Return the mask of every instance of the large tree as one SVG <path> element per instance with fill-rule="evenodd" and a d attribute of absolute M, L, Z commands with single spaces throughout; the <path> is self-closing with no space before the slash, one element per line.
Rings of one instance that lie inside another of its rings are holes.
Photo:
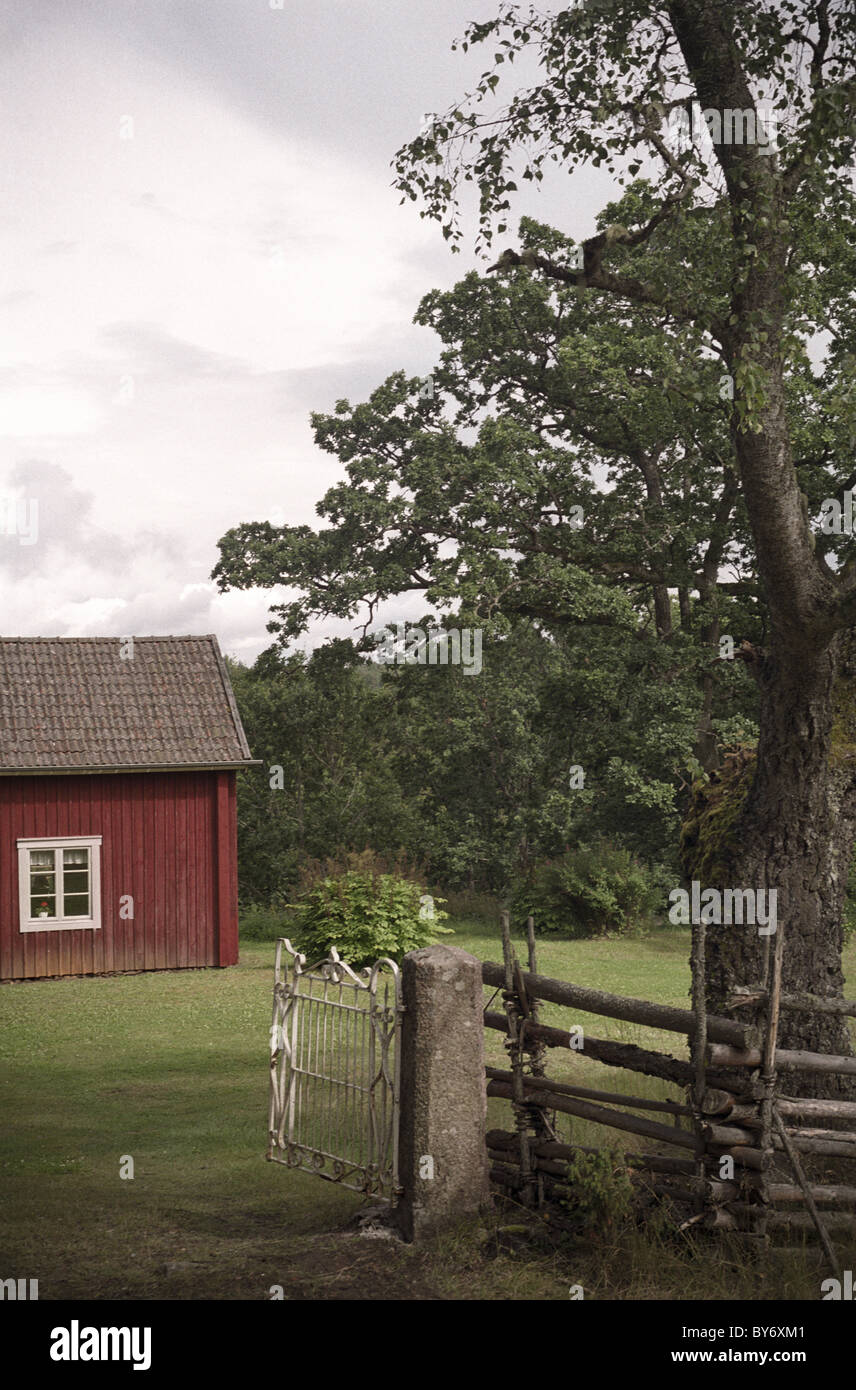
<path fill-rule="evenodd" d="M 787 377 L 809 331 L 828 329 L 830 436 L 837 431 L 836 372 L 852 349 L 852 251 L 856 7 L 831 0 L 767 0 L 751 6 L 731 0 L 672 0 L 664 4 L 616 0 L 547 14 L 505 4 L 494 21 L 469 27 L 466 43 L 491 43 L 495 58 L 473 95 L 398 155 L 398 180 L 404 193 L 423 197 L 451 240 L 460 235 L 454 212 L 460 178 L 478 184 L 484 237 L 507 208 L 518 177 L 538 180 L 551 157 L 571 168 L 590 161 L 621 171 L 630 157 L 656 161 L 658 206 L 649 218 L 586 238 L 575 266 L 535 251 L 525 262 L 543 276 L 625 304 L 647 305 L 699 327 L 733 383 L 731 436 L 769 622 L 767 641 L 752 665 L 760 687 L 760 738 L 750 786 L 739 810 L 734 841 L 719 862 L 720 883 L 776 890 L 787 937 L 785 987 L 839 995 L 842 908 L 856 826 L 856 712 L 853 708 L 852 635 L 856 614 L 856 563 L 848 562 L 846 538 L 835 551 L 817 545 L 795 462 L 794 432 L 788 410 Z M 693 301 L 682 276 L 664 284 L 646 267 L 646 251 L 658 230 L 691 202 L 706 206 L 729 281 L 720 309 Z M 711 999 L 718 1006 L 730 988 L 761 977 L 761 943 L 751 932 L 723 931 L 712 942 Z M 850 1051 L 848 1029 L 835 1014 L 788 1014 L 783 1035 L 788 1043 Z M 789 307 L 811 277 L 840 285 L 849 310 L 828 321 L 821 302 L 800 336 L 788 331 Z M 543 80 L 487 113 L 508 64 L 524 49 L 535 47 Z M 668 120 L 702 112 L 704 129 L 689 139 L 669 139 Z M 809 241 L 803 233 L 811 216 L 834 224 L 839 234 Z M 838 471 L 834 495 L 848 483 L 849 464 Z M 829 449 L 816 462 L 821 475 L 828 471 Z"/>
<path fill-rule="evenodd" d="M 700 682 L 699 749 L 712 729 L 717 675 L 711 657 L 722 631 L 747 636 L 747 668 L 757 680 L 761 738 L 731 845 L 709 866 L 712 886 L 776 888 L 787 932 L 786 987 L 840 993 L 841 912 L 856 824 L 856 726 L 850 704 L 849 641 L 856 614 L 856 566 L 848 564 L 850 538 L 818 536 L 810 523 L 824 497 L 842 495 L 851 471 L 853 308 L 852 104 L 856 24 L 852 8 L 784 0 L 751 8 L 713 0 L 657 5 L 619 1 L 546 15 L 505 5 L 494 22 L 471 26 L 466 43 L 491 42 L 495 60 L 472 95 L 400 153 L 397 178 L 406 194 L 423 197 L 454 243 L 458 184 L 471 179 L 479 188 L 483 240 L 502 224 L 517 179 L 540 180 L 545 162 L 606 164 L 631 177 L 651 159 L 650 178 L 632 186 L 579 248 L 534 223 L 524 223 L 521 245 L 500 257 L 503 289 L 472 276 L 450 297 L 430 297 L 422 311 L 449 343 L 436 382 L 459 401 L 456 420 L 418 399 L 416 383 L 393 377 L 365 405 L 316 419 L 317 438 L 345 462 L 350 481 L 324 499 L 329 529 L 241 527 L 221 542 L 220 583 L 296 583 L 305 597 L 283 614 L 283 632 L 297 631 L 312 611 L 352 613 L 355 603 L 421 587 L 436 603 L 456 599 L 472 614 L 519 613 L 551 625 L 600 624 L 666 647 L 666 662 L 650 671 L 664 703 L 688 667 Z M 711 1002 L 760 975 L 760 942 L 751 933 L 725 929 L 711 941 Z M 827 1013 L 787 1017 L 787 1041 L 846 1050 L 847 1030 Z M 538 54 L 542 81 L 500 106 L 500 81 L 516 54 L 529 46 Z M 697 99 L 710 133 L 673 139 L 667 124 Z M 828 331 L 822 370 L 814 372 L 805 345 L 819 327 Z M 488 327 L 479 335 L 459 330 L 475 307 Z M 583 504 L 587 523 L 578 531 L 568 522 L 573 504 Z M 777 149 L 766 140 L 775 116 Z"/>

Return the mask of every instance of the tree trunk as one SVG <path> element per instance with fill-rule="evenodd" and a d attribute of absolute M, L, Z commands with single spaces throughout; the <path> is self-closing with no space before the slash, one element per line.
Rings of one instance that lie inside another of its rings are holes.
<path fill-rule="evenodd" d="M 850 635 L 836 637 L 824 650 L 798 662 L 772 654 L 757 659 L 761 699 L 760 739 L 756 759 L 746 758 L 729 791 L 733 803 L 746 793 L 737 815 L 730 821 L 725 802 L 710 798 L 711 814 L 691 822 L 683 844 L 687 872 L 708 887 L 776 890 L 776 921 L 784 929 L 783 988 L 787 994 L 808 989 L 825 996 L 841 997 L 844 983 L 841 962 L 843 908 L 856 827 L 856 804 L 851 767 L 855 751 L 848 713 Z M 712 1012 L 722 1013 L 733 987 L 763 984 L 765 940 L 756 927 L 745 923 L 707 927 L 707 1003 Z M 787 1012 L 781 1017 L 779 1038 L 781 1047 L 851 1055 L 851 1035 L 846 1019 L 829 1013 Z M 807 1075 L 799 1077 L 799 1094 L 831 1096 L 854 1093 L 853 1079 Z M 728 840 L 712 847 L 708 839 L 718 816 Z"/>

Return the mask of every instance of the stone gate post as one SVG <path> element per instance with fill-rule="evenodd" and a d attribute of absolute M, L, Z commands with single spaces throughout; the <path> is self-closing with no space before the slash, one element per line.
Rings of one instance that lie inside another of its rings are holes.
<path fill-rule="evenodd" d="M 480 961 L 464 951 L 444 945 L 434 945 L 406 954 L 402 962 L 402 976 L 401 1103 L 399 1138 L 399 1173 L 404 1192 L 397 1207 L 398 1227 L 408 1242 L 435 1232 L 490 1205 L 488 1162 L 485 1140 L 487 1099 L 485 1078 L 482 974 Z"/>

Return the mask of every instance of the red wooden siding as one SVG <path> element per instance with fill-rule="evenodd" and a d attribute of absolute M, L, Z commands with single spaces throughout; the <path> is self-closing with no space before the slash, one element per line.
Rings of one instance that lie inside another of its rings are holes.
<path fill-rule="evenodd" d="M 225 966 L 236 963 L 238 959 L 237 862 L 236 848 L 237 836 L 236 778 L 234 773 L 217 773 L 217 851 L 216 855 L 218 886 L 218 965 Z"/>
<path fill-rule="evenodd" d="M 229 771 L 0 778 L 0 979 L 235 964 L 238 958 L 235 773 Z M 101 928 L 21 933 L 19 927 L 17 839 L 59 837 L 101 835 Z M 119 919 L 121 896 L 133 896 L 134 920 Z"/>

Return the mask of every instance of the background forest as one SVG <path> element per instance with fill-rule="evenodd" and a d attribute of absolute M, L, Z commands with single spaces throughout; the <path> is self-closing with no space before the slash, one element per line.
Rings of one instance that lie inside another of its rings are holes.
<path fill-rule="evenodd" d="M 251 749 L 264 766 L 239 774 L 239 842 L 242 919 L 247 929 L 290 900 L 326 867 L 345 867 L 349 856 L 364 854 L 363 863 L 400 868 L 470 911 L 492 908 L 498 898 L 524 890 L 556 860 L 595 886 L 624 884 L 639 912 L 663 912 L 669 889 L 681 881 L 676 849 L 689 776 L 703 772 L 694 757 L 698 697 L 696 684 L 654 637 L 647 641 L 644 614 L 636 630 L 574 632 L 555 639 L 523 619 L 490 645 L 478 677 L 459 666 L 377 665 L 350 642 L 336 641 L 307 656 L 270 649 L 250 669 L 230 662 L 230 673 Z M 719 737 L 733 741 L 753 739 L 752 684 L 737 668 L 717 689 L 714 727 Z M 597 919 L 601 927 L 618 925 L 608 911 Z"/>

